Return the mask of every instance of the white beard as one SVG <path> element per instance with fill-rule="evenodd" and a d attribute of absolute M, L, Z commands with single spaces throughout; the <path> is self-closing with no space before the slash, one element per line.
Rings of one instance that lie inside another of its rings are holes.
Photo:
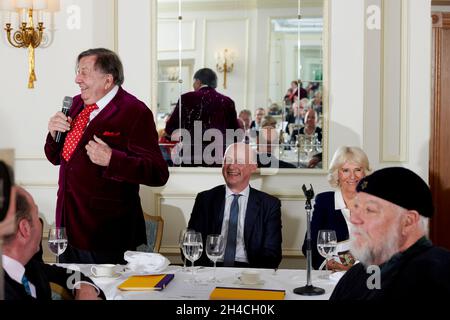
<path fill-rule="evenodd" d="M 389 260 L 392 256 L 400 251 L 400 219 L 392 224 L 386 232 L 384 238 L 378 240 L 378 243 L 374 243 L 374 240 L 370 238 L 367 233 L 356 226 L 353 226 L 353 232 L 358 232 L 360 237 L 365 238 L 362 244 L 358 243 L 355 236 L 352 234 L 350 238 L 350 250 L 353 256 L 365 266 L 375 265 L 379 265 Z"/>

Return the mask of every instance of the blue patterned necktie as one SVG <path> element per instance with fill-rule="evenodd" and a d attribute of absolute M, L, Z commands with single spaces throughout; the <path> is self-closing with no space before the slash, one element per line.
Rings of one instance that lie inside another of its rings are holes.
<path fill-rule="evenodd" d="M 33 296 L 32 295 L 30 287 L 30 284 L 28 279 L 25 274 L 24 274 L 22 278 L 22 283 L 26 292 L 29 296 Z"/>
<path fill-rule="evenodd" d="M 234 266 L 236 248 L 237 230 L 239 210 L 239 205 L 238 201 L 240 196 L 238 193 L 233 195 L 234 198 L 231 205 L 230 210 L 230 214 L 228 228 L 227 241 L 225 251 L 223 264 L 225 267 L 229 267 Z"/>

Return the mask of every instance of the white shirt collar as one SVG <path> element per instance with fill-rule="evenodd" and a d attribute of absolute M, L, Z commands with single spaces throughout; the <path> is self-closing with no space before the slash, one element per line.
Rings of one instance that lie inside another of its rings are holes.
<path fill-rule="evenodd" d="M 109 92 L 102 98 L 96 102 L 97 106 L 98 106 L 99 110 L 101 110 L 108 105 L 113 98 L 114 98 L 117 93 L 119 89 L 119 85 L 115 85 L 113 89 Z"/>
<path fill-rule="evenodd" d="M 25 268 L 21 263 L 14 259 L 5 255 L 2 255 L 3 260 L 3 267 L 5 271 L 9 276 L 12 279 L 20 284 L 22 283 L 22 279 L 24 274 L 25 274 Z"/>
<path fill-rule="evenodd" d="M 250 187 L 248 184 L 247 187 L 239 193 L 240 195 L 248 198 L 250 189 Z M 227 185 L 225 185 L 226 189 L 226 193 L 225 196 L 226 198 L 235 194 Z"/>
<path fill-rule="evenodd" d="M 335 191 L 335 197 L 334 195 L 335 205 L 335 210 L 340 210 L 345 209 L 347 208 L 342 194 L 341 189 L 340 191 L 339 189 Z"/>

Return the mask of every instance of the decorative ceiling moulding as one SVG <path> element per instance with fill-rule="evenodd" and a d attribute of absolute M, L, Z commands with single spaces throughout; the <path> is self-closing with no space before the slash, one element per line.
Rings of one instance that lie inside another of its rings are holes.
<path fill-rule="evenodd" d="M 298 0 L 257 0 L 249 1 L 227 0 L 213 1 L 215 2 L 204 0 L 182 0 L 183 11 L 195 11 L 202 10 L 200 11 L 215 10 L 249 10 L 259 8 L 297 8 Z M 163 3 L 158 3 L 158 9 L 160 12 L 177 10 L 178 6 L 178 0 L 164 0 Z M 302 0 L 302 8 L 313 7 L 317 6 L 317 0 Z"/>

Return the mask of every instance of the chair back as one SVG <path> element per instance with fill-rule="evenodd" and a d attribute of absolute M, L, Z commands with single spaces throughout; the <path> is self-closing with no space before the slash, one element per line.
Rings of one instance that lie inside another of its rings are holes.
<path fill-rule="evenodd" d="M 164 220 L 159 216 L 155 216 L 144 213 L 145 224 L 146 228 L 147 243 L 141 245 L 137 247 L 137 251 L 158 253 L 160 249 L 162 237 L 163 236 Z"/>

